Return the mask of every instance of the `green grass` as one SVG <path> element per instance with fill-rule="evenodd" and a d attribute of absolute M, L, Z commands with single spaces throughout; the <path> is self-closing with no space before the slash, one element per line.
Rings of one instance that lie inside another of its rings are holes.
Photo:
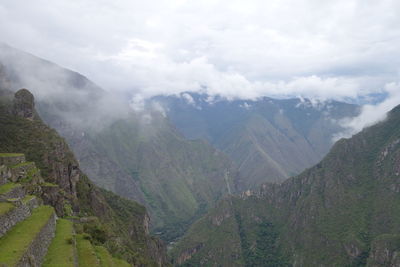
<path fill-rule="evenodd" d="M 100 265 L 103 267 L 109 267 L 114 266 L 114 264 L 112 256 L 111 256 L 106 248 L 102 246 L 95 246 L 95 250 L 98 258 L 99 258 L 100 262 Z"/>
<path fill-rule="evenodd" d="M 32 165 L 33 165 L 33 162 L 22 162 L 20 163 L 19 163 L 10 167 L 12 169 L 13 169 L 25 166 Z"/>
<path fill-rule="evenodd" d="M 0 187 L 0 194 L 4 194 L 7 193 L 13 189 L 21 185 L 13 183 L 8 183 L 6 184 L 5 184 L 1 186 Z"/>
<path fill-rule="evenodd" d="M 15 208 L 15 206 L 13 204 L 5 202 L 1 203 L 0 204 L 0 216 L 7 213 Z"/>
<path fill-rule="evenodd" d="M 20 259 L 23 254 L 37 235 L 47 223 L 51 215 L 54 214 L 54 209 L 49 206 L 41 206 L 33 211 L 31 216 L 25 220 L 17 224 L 0 239 L 0 265 L 15 266 Z"/>
<path fill-rule="evenodd" d="M 65 267 L 69 266 L 74 267 L 74 246 L 73 225 L 71 221 L 64 219 L 58 219 L 57 224 L 55 236 L 50 246 L 44 261 L 43 267 L 55 266 L 65 266 Z"/>
<path fill-rule="evenodd" d="M 124 260 L 112 257 L 112 256 L 105 247 L 101 246 L 95 246 L 95 250 L 98 258 L 99 258 L 100 262 L 100 266 L 105 267 L 113 267 L 111 266 L 120 267 L 125 267 L 131 266 L 130 264 L 125 261 Z"/>
<path fill-rule="evenodd" d="M 34 167 L 35 168 L 30 168 L 27 173 L 26 177 L 20 180 L 19 182 L 23 183 L 27 183 L 31 182 L 34 176 L 36 175 L 40 175 L 40 172 L 38 168 Z"/>
<path fill-rule="evenodd" d="M 130 267 L 131 265 L 125 261 L 117 258 L 113 258 L 114 266 L 123 267 Z"/>
<path fill-rule="evenodd" d="M 93 247 L 89 240 L 85 239 L 83 235 L 77 235 L 76 239 L 77 243 L 78 259 L 79 266 L 100 266 L 99 261 L 97 257 Z"/>
<path fill-rule="evenodd" d="M 29 201 L 35 198 L 35 196 L 31 195 L 26 195 L 22 200 L 23 204 L 27 204 Z"/>
<path fill-rule="evenodd" d="M 22 156 L 25 154 L 19 153 L 0 153 L 0 157 L 13 157 Z"/>
<path fill-rule="evenodd" d="M 45 182 L 43 183 L 41 183 L 40 186 L 53 187 L 58 187 L 58 185 L 53 183 Z"/>

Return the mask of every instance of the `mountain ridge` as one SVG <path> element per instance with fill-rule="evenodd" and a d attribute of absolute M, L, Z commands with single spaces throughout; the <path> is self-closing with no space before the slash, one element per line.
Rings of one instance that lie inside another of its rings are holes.
<path fill-rule="evenodd" d="M 397 256 L 400 248 L 396 245 L 399 240 L 398 229 L 400 222 L 398 186 L 400 151 L 400 105 L 390 112 L 386 120 L 368 128 L 349 139 L 341 139 L 334 145 L 329 153 L 321 162 L 299 175 L 289 179 L 281 184 L 263 184 L 256 193 L 249 191 L 244 193 L 239 197 L 231 197 L 227 199 L 192 226 L 186 235 L 174 249 L 172 253 L 175 263 L 190 266 L 190 264 L 220 264 L 224 266 L 267 266 L 272 263 L 276 266 L 390 266 L 398 264 L 399 260 Z M 219 238 L 218 244 L 214 246 L 213 236 L 218 234 Z M 230 249 L 222 250 L 225 245 Z M 231 242 L 237 244 L 232 248 Z M 267 247 L 275 249 L 267 251 Z"/>
<path fill-rule="evenodd" d="M 292 175 L 299 173 L 304 169 L 317 163 L 326 154 L 333 143 L 333 136 L 344 130 L 339 123 L 341 119 L 353 117 L 359 114 L 359 106 L 335 101 L 321 102 L 314 103 L 307 99 L 274 99 L 266 97 L 255 100 L 227 100 L 221 97 L 213 98 L 206 95 L 186 92 L 176 96 L 160 96 L 152 99 L 164 106 L 166 114 L 181 132 L 189 139 L 204 139 L 228 155 L 239 167 L 241 176 L 247 178 L 241 182 L 240 191 L 254 188 L 264 182 L 280 182 Z"/>
<path fill-rule="evenodd" d="M 142 111 L 133 111 L 128 102 L 104 91 L 81 75 L 64 69 L 41 64 L 40 60 L 13 50 L 12 53 L 0 50 L 0 61 L 3 65 L 0 75 L 0 84 L 8 88 L 16 88 L 20 85 L 29 85 L 38 91 L 38 112 L 49 125 L 58 130 L 71 146 L 78 158 L 82 169 L 99 185 L 125 197 L 138 201 L 146 206 L 151 216 L 151 231 L 163 233 L 163 238 L 170 240 L 181 234 L 190 222 L 195 219 L 223 195 L 228 192 L 226 181 L 230 183 L 233 191 L 235 187 L 236 167 L 222 154 L 205 142 L 186 140 L 166 118 L 155 108 L 151 106 Z M 37 64 L 38 68 L 30 68 Z M 230 174 L 226 180 L 226 173 Z"/>
<path fill-rule="evenodd" d="M 38 168 L 33 168 L 31 164 L 23 164 L 17 165 L 18 169 L 28 165 L 34 172 L 25 174 L 23 188 L 43 200 L 44 204 L 52 206 L 59 217 L 71 217 L 76 219 L 77 231 L 87 234 L 93 243 L 103 245 L 115 255 L 139 266 L 155 266 L 168 265 L 163 242 L 149 235 L 148 230 L 149 219 L 144 207 L 136 203 L 121 198 L 112 193 L 100 189 L 92 183 L 80 169 L 79 165 L 64 139 L 60 137 L 56 131 L 45 125 L 36 112 L 33 95 L 26 89 L 19 90 L 15 94 L 0 87 L 0 151 L 11 153 L 24 153 L 28 161 L 34 162 Z M 43 181 L 37 184 L 38 177 L 42 177 Z"/>

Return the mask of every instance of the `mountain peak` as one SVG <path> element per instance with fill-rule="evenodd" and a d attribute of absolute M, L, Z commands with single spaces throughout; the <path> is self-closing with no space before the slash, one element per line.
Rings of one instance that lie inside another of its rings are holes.
<path fill-rule="evenodd" d="M 34 107 L 35 106 L 34 101 L 34 97 L 32 93 L 29 90 L 25 89 L 20 89 L 15 93 L 14 102 L 14 114 L 18 116 L 32 120 L 34 119 L 35 110 Z"/>

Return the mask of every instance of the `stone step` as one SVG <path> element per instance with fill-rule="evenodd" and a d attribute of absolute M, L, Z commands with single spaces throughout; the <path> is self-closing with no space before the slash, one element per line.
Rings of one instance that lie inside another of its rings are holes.
<path fill-rule="evenodd" d="M 0 202 L 0 237 L 6 234 L 13 226 L 29 217 L 34 209 L 39 205 L 37 198 L 34 196 L 27 195 L 24 199 L 11 200 L 7 202 Z"/>
<path fill-rule="evenodd" d="M 20 198 L 21 199 L 25 197 L 25 191 L 21 185 L 16 183 L 12 183 L 10 182 L 0 186 L 0 202 L 3 202 L 8 200 L 9 199 L 16 199 Z"/>
<path fill-rule="evenodd" d="M 99 260 L 91 243 L 87 238 L 87 236 L 83 234 L 80 234 L 76 236 L 76 243 L 78 258 L 78 262 L 79 266 L 100 266 L 100 264 Z"/>
<path fill-rule="evenodd" d="M 71 221 L 64 219 L 58 219 L 57 222 L 55 236 L 51 243 L 44 261 L 42 267 L 56 267 L 60 266 L 69 267 L 73 267 L 76 265 L 75 256 L 75 243 L 76 243 L 74 234 L 73 225 Z"/>
<path fill-rule="evenodd" d="M 25 162 L 26 161 L 25 158 L 24 154 L 16 153 L 0 153 L 0 165 L 3 165 L 10 166 Z"/>
<path fill-rule="evenodd" d="M 2 237 L 0 239 L 0 266 L 41 266 L 44 257 L 54 235 L 56 222 L 56 216 L 54 210 L 51 206 L 40 206 L 32 211 L 31 216 L 17 224 Z"/>

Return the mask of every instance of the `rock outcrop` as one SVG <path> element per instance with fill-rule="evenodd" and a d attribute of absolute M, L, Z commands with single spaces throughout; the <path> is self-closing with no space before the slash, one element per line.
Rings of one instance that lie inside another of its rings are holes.
<path fill-rule="evenodd" d="M 14 114 L 21 117 L 32 120 L 34 119 L 35 111 L 34 97 L 33 94 L 26 89 L 21 89 L 15 93 L 14 104 Z"/>
<path fill-rule="evenodd" d="M 64 139 L 59 136 L 56 131 L 45 125 L 37 114 L 34 108 L 33 96 L 25 89 L 20 90 L 13 96 L 0 89 L 0 152 L 21 153 L 25 155 L 15 154 L 10 154 L 5 158 L 0 158 L 0 184 L 7 185 L 8 182 L 14 182 L 23 183 L 22 190 L 34 194 L 43 200 L 44 204 L 52 206 L 58 217 L 71 216 L 85 217 L 90 216 L 97 218 L 95 222 L 80 223 L 78 227 L 83 233 L 87 233 L 94 240 L 109 249 L 111 253 L 120 255 L 125 259 L 138 266 L 166 266 L 167 262 L 165 247 L 162 242 L 148 235 L 146 227 L 148 223 L 145 210 L 142 206 L 127 200 L 123 200 L 119 197 L 96 186 L 81 172 L 79 165 Z M 4 201 L 10 197 L 22 197 L 20 186 L 17 185 L 4 196 Z M 23 261 L 40 262 L 37 258 L 29 257 Z M 121 213 L 121 211 L 129 210 L 128 206 L 133 206 L 129 213 Z M 41 255 L 39 251 L 32 252 Z M 9 165 L 5 169 L 3 165 Z"/>

